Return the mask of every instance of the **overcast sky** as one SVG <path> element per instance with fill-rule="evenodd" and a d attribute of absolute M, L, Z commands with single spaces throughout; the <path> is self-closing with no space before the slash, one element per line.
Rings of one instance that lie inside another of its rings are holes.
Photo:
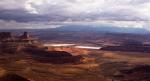
<path fill-rule="evenodd" d="M 93 24 L 97 24 L 101 25 L 101 24 L 117 26 L 118 27 L 132 27 L 149 29 L 150 31 L 150 0 L 0 0 L 0 28 L 40 28 L 57 27 L 61 26 L 65 24 L 84 24 L 82 23 L 86 24 L 87 22 Z"/>

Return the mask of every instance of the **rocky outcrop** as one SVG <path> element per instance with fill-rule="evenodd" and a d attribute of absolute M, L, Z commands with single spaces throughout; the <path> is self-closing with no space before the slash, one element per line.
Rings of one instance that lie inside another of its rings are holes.
<path fill-rule="evenodd" d="M 15 36 L 11 34 L 13 33 L 9 32 L 0 32 L 0 51 L 2 52 L 9 53 L 13 54 L 11 53 L 15 53 L 21 50 L 22 48 L 31 46 L 35 45 L 40 46 L 41 45 L 39 41 L 37 41 L 37 38 L 34 38 L 30 36 L 27 32 L 24 32 L 24 34 L 20 36 Z"/>
<path fill-rule="evenodd" d="M 73 47 L 65 47 L 61 46 L 63 47 L 47 47 L 47 50 L 50 51 L 65 51 L 70 53 L 74 55 L 85 55 L 90 54 L 90 50 L 86 49 L 81 49 Z"/>
<path fill-rule="evenodd" d="M 83 57 L 79 55 L 78 56 L 74 56 L 71 54 L 67 52 L 63 51 L 48 51 L 41 49 L 37 49 L 29 48 L 31 49 L 27 48 L 29 49 L 25 49 L 25 52 L 29 53 L 35 61 L 47 63 L 58 64 L 69 64 L 67 63 L 71 64 L 69 63 L 74 64 L 82 63 L 82 61 Z"/>

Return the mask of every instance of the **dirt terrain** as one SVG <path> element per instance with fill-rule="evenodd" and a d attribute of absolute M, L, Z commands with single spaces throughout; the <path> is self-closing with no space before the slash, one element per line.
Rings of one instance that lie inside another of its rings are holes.
<path fill-rule="evenodd" d="M 147 53 L 126 52 L 114 52 L 108 51 L 94 50 L 89 53 L 90 54 L 83 55 L 84 58 L 88 58 L 84 60 L 84 63 L 76 64 L 57 64 L 45 63 L 34 60 L 28 53 L 24 52 L 20 52 L 13 54 L 5 53 L 1 53 L 0 62 L 0 74 L 1 76 L 8 72 L 14 73 L 25 78 L 26 78 L 31 81 L 116 81 L 131 81 L 129 77 L 129 76 L 126 75 L 120 72 L 123 70 L 127 70 L 126 71 L 134 69 L 136 66 L 143 65 L 150 65 L 150 55 Z M 150 77 L 148 76 L 150 73 L 146 73 L 143 71 L 142 76 L 145 75 L 147 75 L 149 79 Z M 133 78 L 132 77 L 132 81 L 148 81 L 150 80 L 136 80 L 138 79 L 133 80 Z M 122 76 L 120 75 L 124 75 L 122 79 L 121 79 L 117 77 L 116 79 L 116 76 Z M 140 75 L 136 75 L 134 72 L 134 77 L 135 76 L 139 76 Z M 81 52 L 82 51 L 78 52 L 81 53 Z M 148 69 L 150 69 L 149 66 Z M 129 74 L 132 75 L 133 75 L 133 74 Z M 126 79 L 128 78 L 129 80 Z"/>
<path fill-rule="evenodd" d="M 22 80 L 29 81 L 150 81 L 150 64 L 149 43 L 149 39 L 145 40 L 142 36 L 140 39 L 145 41 L 142 42 L 132 41 L 133 42 L 127 41 L 127 43 L 121 44 L 123 39 L 123 41 L 125 41 L 130 38 L 130 40 L 133 36 L 131 35 L 129 36 L 127 35 L 125 40 L 121 35 L 115 36 L 117 35 L 106 34 L 100 38 L 104 38 L 105 39 L 98 40 L 99 38 L 98 36 L 97 39 L 90 38 L 91 42 L 90 40 L 86 41 L 86 43 L 83 43 L 79 40 L 84 40 L 85 42 L 85 39 L 78 39 L 79 42 L 75 43 L 76 44 L 88 46 L 93 45 L 99 46 L 105 48 L 105 47 L 110 49 L 99 49 L 95 50 L 91 49 L 68 47 L 43 47 L 42 42 L 36 41 L 35 41 L 26 33 L 23 34 L 23 40 L 21 35 L 21 38 L 16 38 L 14 41 L 14 37 L 12 38 L 8 37 L 8 40 L 7 38 L 1 42 L 0 51 L 0 81 L 24 81 Z M 89 39 L 89 37 L 84 37 L 88 39 Z M 107 35 L 106 40 L 105 38 Z M 52 41 L 55 40 L 54 38 Z M 113 40 L 110 42 L 108 41 Z M 9 32 L 8 35 L 10 34 Z"/>

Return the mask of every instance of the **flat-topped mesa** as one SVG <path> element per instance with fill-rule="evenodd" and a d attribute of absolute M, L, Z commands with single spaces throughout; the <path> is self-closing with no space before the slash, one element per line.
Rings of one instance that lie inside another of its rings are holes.
<path fill-rule="evenodd" d="M 74 56 L 72 54 L 65 51 L 47 51 L 43 49 L 37 48 L 26 48 L 24 51 L 29 54 L 31 55 L 33 60 L 39 62 L 44 63 L 59 64 L 78 64 L 83 63 L 84 58 L 80 55 Z"/>

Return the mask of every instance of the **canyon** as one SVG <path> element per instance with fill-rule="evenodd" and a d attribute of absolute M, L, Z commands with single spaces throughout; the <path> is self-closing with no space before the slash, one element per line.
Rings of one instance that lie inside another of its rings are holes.
<path fill-rule="evenodd" d="M 23 40 L 18 39 L 18 38 L 12 41 L 12 39 L 6 40 L 1 41 L 0 60 L 0 80 L 4 81 L 6 80 L 7 81 L 11 79 L 18 80 L 16 79 L 22 78 L 26 81 L 94 81 L 145 81 L 149 81 L 150 77 L 149 78 L 150 72 L 149 73 L 150 61 L 150 56 L 149 52 L 143 52 L 143 50 L 150 50 L 144 47 L 148 48 L 148 45 L 146 41 L 143 43 L 129 40 L 125 42 L 120 42 L 116 44 L 112 42 L 108 42 L 112 44 L 107 44 L 108 41 L 104 42 L 104 44 L 96 45 L 92 43 L 93 44 L 87 43 L 74 43 L 66 42 L 62 43 L 60 42 L 54 43 L 50 41 L 49 42 L 45 42 L 35 39 L 31 41 L 28 38 L 28 41 L 24 41 L 29 37 L 30 39 L 30 36 L 28 35 L 24 38 L 23 36 Z M 132 47 L 132 49 L 128 48 Z M 135 48 L 138 47 L 138 49 Z"/>

